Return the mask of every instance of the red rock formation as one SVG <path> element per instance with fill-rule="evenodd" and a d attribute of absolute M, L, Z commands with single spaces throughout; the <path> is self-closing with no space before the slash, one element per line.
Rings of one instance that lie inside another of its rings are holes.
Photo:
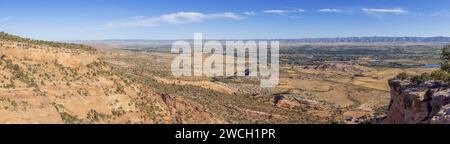
<path fill-rule="evenodd" d="M 393 124 L 415 124 L 422 123 L 429 124 L 427 123 L 440 124 L 445 123 L 450 125 L 450 96 L 449 98 L 450 90 L 448 85 L 440 82 L 426 82 L 422 84 L 416 85 L 409 82 L 397 80 L 389 80 L 389 84 L 391 89 L 391 102 L 389 106 L 389 110 L 386 118 L 382 123 Z"/>

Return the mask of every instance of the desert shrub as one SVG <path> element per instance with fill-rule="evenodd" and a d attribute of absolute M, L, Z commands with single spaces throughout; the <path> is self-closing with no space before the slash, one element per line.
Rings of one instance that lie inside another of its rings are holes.
<path fill-rule="evenodd" d="M 69 124 L 75 124 L 80 123 L 83 121 L 77 117 L 77 116 L 69 114 L 70 113 L 65 112 L 65 107 L 63 105 L 55 103 L 54 101 L 53 103 L 50 104 L 53 105 L 58 113 L 59 113 L 61 118 L 64 122 L 64 123 Z"/>
<path fill-rule="evenodd" d="M 113 116 L 115 116 L 119 117 L 127 113 L 126 112 L 126 111 L 122 109 L 124 108 L 121 107 L 117 109 L 114 109 L 111 111 Z"/>
<path fill-rule="evenodd" d="M 109 118 L 109 116 L 104 114 L 102 114 L 94 110 L 90 110 L 88 113 L 86 118 L 91 122 L 88 123 L 94 123 L 106 118 Z"/>
<path fill-rule="evenodd" d="M 410 77 L 407 73 L 403 72 L 399 74 L 398 74 L 396 78 L 401 80 L 405 80 L 409 78 Z"/>
<path fill-rule="evenodd" d="M 381 117 L 386 115 L 388 111 L 388 106 L 382 106 L 374 108 L 374 113 L 375 117 Z"/>
<path fill-rule="evenodd" d="M 411 78 L 411 82 L 415 84 L 419 84 L 424 82 L 427 81 L 432 80 L 432 78 L 430 74 L 428 73 L 423 73 L 423 74 L 415 76 Z"/>
<path fill-rule="evenodd" d="M 71 43 L 53 42 L 49 41 L 37 40 L 19 37 L 19 36 L 12 35 L 5 32 L 0 32 L 0 40 L 8 41 L 19 42 L 28 44 L 43 45 L 53 47 L 59 47 L 71 49 L 77 49 L 89 51 L 96 51 L 96 49 L 90 46 L 78 44 Z"/>
<path fill-rule="evenodd" d="M 76 124 L 81 122 L 81 120 L 76 116 L 70 115 L 69 113 L 65 112 L 59 112 L 61 119 L 65 122 L 63 123 L 70 124 Z"/>
<path fill-rule="evenodd" d="M 436 70 L 438 71 L 433 71 L 430 75 L 431 79 L 436 80 L 445 81 L 443 82 L 448 82 L 449 80 L 449 73 L 443 70 Z"/>
<path fill-rule="evenodd" d="M 116 89 L 116 93 L 123 94 L 125 93 L 124 86 L 122 86 L 122 85 L 117 83 L 116 85 L 117 85 Z"/>
<path fill-rule="evenodd" d="M 432 80 L 436 80 L 445 82 L 449 82 L 450 80 L 450 45 L 449 45 L 442 47 L 441 58 L 441 69 L 439 70 L 434 71 L 430 74 L 428 73 L 424 73 L 420 75 L 414 76 L 409 76 L 407 73 L 403 72 L 399 74 L 398 74 L 396 78 L 402 80 L 408 80 L 408 79 L 413 83 L 418 84 L 422 83 L 426 81 Z"/>
<path fill-rule="evenodd" d="M 11 61 L 13 60 L 6 60 L 6 68 L 11 69 L 14 76 L 13 79 L 17 79 L 27 84 L 29 88 L 30 87 L 35 87 L 38 85 L 35 82 L 34 78 L 29 74 L 23 71 L 18 64 L 15 64 Z"/>

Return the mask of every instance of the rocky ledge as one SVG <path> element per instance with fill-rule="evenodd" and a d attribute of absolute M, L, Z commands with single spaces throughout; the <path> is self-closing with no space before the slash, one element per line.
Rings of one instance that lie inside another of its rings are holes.
<path fill-rule="evenodd" d="M 449 85 L 445 83 L 435 81 L 431 81 L 420 84 L 414 84 L 410 82 L 395 79 L 388 81 L 391 89 L 391 101 L 388 110 L 387 117 L 383 121 L 383 123 L 390 124 L 450 124 L 450 92 Z"/>

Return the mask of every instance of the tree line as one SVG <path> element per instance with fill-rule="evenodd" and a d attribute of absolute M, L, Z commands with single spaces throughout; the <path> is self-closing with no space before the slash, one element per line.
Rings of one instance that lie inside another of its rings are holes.
<path fill-rule="evenodd" d="M 36 40 L 27 38 L 23 38 L 19 36 L 12 35 L 2 31 L 1 33 L 0 31 L 0 40 L 5 41 L 15 42 L 20 43 L 24 43 L 38 45 L 44 45 L 52 47 L 58 47 L 72 49 L 77 49 L 89 51 L 96 51 L 96 49 L 90 46 L 80 44 L 68 43 L 56 42 L 40 40 Z"/>

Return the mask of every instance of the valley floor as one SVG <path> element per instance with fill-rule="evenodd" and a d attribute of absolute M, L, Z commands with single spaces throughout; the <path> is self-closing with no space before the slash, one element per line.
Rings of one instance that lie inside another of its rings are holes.
<path fill-rule="evenodd" d="M 274 88 L 267 89 L 259 88 L 259 79 L 242 77 L 218 77 L 214 78 L 202 77 L 193 77 L 175 78 L 171 75 L 170 66 L 172 59 L 177 55 L 161 52 L 144 52 L 114 51 L 110 54 L 104 56 L 107 62 L 144 79 L 148 79 L 149 85 L 159 85 L 159 87 L 152 86 L 155 91 L 192 102 L 200 105 L 219 119 L 227 123 L 345 123 L 344 117 L 346 113 L 366 113 L 372 117 L 378 117 L 384 115 L 390 99 L 387 81 L 401 72 L 418 73 L 432 71 L 432 68 L 371 68 L 357 65 L 335 64 L 320 66 L 282 65 L 281 70 L 281 76 L 280 85 Z"/>

